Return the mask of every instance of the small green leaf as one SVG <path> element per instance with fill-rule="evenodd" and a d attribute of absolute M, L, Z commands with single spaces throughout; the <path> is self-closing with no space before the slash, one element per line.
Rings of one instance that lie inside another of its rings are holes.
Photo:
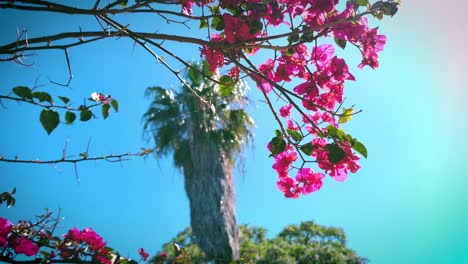
<path fill-rule="evenodd" d="M 223 30 L 225 25 L 224 21 L 221 16 L 215 16 L 217 17 L 213 17 L 211 21 L 211 27 L 216 30 L 221 31 Z"/>
<path fill-rule="evenodd" d="M 80 115 L 80 120 L 84 122 L 85 122 L 91 119 L 92 115 L 92 112 L 87 108 L 85 108 L 81 110 Z"/>
<path fill-rule="evenodd" d="M 263 24 L 262 22 L 258 20 L 255 20 L 251 23 L 250 28 L 250 32 L 248 33 L 255 34 L 261 32 L 263 28 Z"/>
<path fill-rule="evenodd" d="M 51 132 L 58 126 L 59 122 L 59 115 L 56 111 L 48 109 L 45 109 L 41 111 L 40 117 L 40 121 L 42 125 L 48 134 L 50 135 Z"/>
<path fill-rule="evenodd" d="M 188 70 L 189 77 L 193 84 L 200 84 L 202 81 L 202 76 L 200 72 L 196 69 L 192 67 L 189 67 Z"/>
<path fill-rule="evenodd" d="M 115 112 L 118 112 L 119 110 L 119 104 L 117 100 L 116 99 L 112 99 L 111 104 L 111 105 Z"/>
<path fill-rule="evenodd" d="M 62 100 L 64 103 L 65 104 L 66 104 L 71 100 L 69 98 L 62 96 L 58 96 L 58 98 Z"/>
<path fill-rule="evenodd" d="M 283 135 L 281 131 L 277 129 L 276 131 L 275 129 L 275 135 L 278 137 L 282 137 Z"/>
<path fill-rule="evenodd" d="M 65 114 L 65 120 L 67 124 L 71 124 L 75 121 L 76 117 L 76 114 L 70 111 L 67 111 Z"/>
<path fill-rule="evenodd" d="M 347 42 L 348 41 L 340 39 L 335 36 L 334 39 L 335 43 L 340 47 L 343 49 L 345 49 Z"/>
<path fill-rule="evenodd" d="M 313 154 L 314 146 L 312 143 L 308 143 L 303 145 L 299 148 L 303 151 L 302 152 L 309 156 L 311 156 Z"/>
<path fill-rule="evenodd" d="M 102 107 L 102 114 L 104 119 L 106 119 L 109 115 L 110 110 L 111 106 L 108 104 L 103 104 Z"/>
<path fill-rule="evenodd" d="M 118 0 L 117 3 L 118 4 L 122 6 L 126 6 L 128 2 L 128 0 Z"/>
<path fill-rule="evenodd" d="M 208 6 L 208 7 L 213 14 L 219 14 L 220 12 L 220 10 L 219 6 L 215 5 L 213 6 Z"/>
<path fill-rule="evenodd" d="M 32 92 L 30 88 L 23 86 L 16 86 L 18 87 L 14 87 L 12 90 L 16 95 L 24 99 L 32 99 L 32 95 L 31 97 Z"/>
<path fill-rule="evenodd" d="M 274 156 L 283 152 L 286 148 L 286 143 L 283 138 L 279 137 L 275 137 L 270 141 L 269 146 L 271 153 L 270 157 L 271 156 Z"/>
<path fill-rule="evenodd" d="M 221 96 L 224 97 L 230 95 L 234 89 L 235 85 L 233 84 L 235 84 L 231 77 L 227 75 L 222 75 L 219 79 L 220 85 L 219 83 L 219 88 Z"/>
<path fill-rule="evenodd" d="M 345 151 L 335 143 L 330 143 L 332 144 L 327 144 L 325 147 L 326 152 L 327 150 L 328 158 L 329 162 L 333 163 L 337 163 L 344 159 L 346 155 Z"/>
<path fill-rule="evenodd" d="M 353 146 L 352 144 L 352 148 L 362 155 L 363 157 L 367 158 L 368 153 L 366 147 L 360 142 L 356 140 L 355 139 Z"/>
<path fill-rule="evenodd" d="M 295 43 L 295 42 L 299 41 L 299 34 L 291 34 L 293 35 L 289 35 L 287 39 L 289 44 Z"/>
<path fill-rule="evenodd" d="M 314 36 L 313 32 L 307 32 L 302 35 L 301 36 L 301 40 L 305 42 L 310 42 L 314 40 Z"/>
<path fill-rule="evenodd" d="M 31 95 L 32 98 L 36 98 L 41 102 L 48 101 L 51 105 L 53 102 L 51 95 L 49 93 L 45 92 L 37 91 L 39 92 L 33 92 Z"/>
<path fill-rule="evenodd" d="M 367 6 L 369 4 L 369 0 L 357 0 L 357 4 L 360 6 Z"/>
<path fill-rule="evenodd" d="M 207 19 L 201 19 L 200 22 L 199 28 L 201 29 L 203 28 L 207 28 L 209 25 Z"/>
<path fill-rule="evenodd" d="M 287 131 L 290 136 L 296 141 L 300 141 L 302 139 L 302 135 L 297 131 L 289 129 Z"/>
<path fill-rule="evenodd" d="M 210 65 L 209 65 L 208 61 L 204 60 L 202 64 L 203 70 L 203 74 L 208 77 L 214 76 L 213 75 L 213 74 L 210 69 Z"/>
<path fill-rule="evenodd" d="M 284 55 L 289 57 L 292 56 L 295 52 L 294 48 L 288 48 L 288 50 L 287 48 L 284 54 Z"/>

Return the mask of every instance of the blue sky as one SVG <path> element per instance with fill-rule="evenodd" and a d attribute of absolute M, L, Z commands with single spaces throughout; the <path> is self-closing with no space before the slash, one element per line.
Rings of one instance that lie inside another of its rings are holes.
<path fill-rule="evenodd" d="M 266 227 L 271 237 L 287 225 L 312 220 L 322 225 L 343 227 L 348 237 L 348 245 L 375 263 L 468 263 L 468 199 L 466 193 L 468 183 L 464 166 L 467 154 L 467 122 L 464 107 L 467 96 L 465 77 L 467 71 L 466 30 L 461 25 L 462 10 L 467 5 L 459 0 L 451 10 L 441 3 L 428 5 L 424 0 L 404 2 L 401 10 L 394 18 L 375 23 L 389 40 L 381 57 L 381 67 L 376 71 L 368 69 L 357 70 L 356 50 L 348 49 L 339 55 L 348 58 L 351 70 L 358 81 L 347 86 L 347 101 L 364 111 L 343 128 L 365 143 L 369 152 L 369 159 L 361 161 L 362 169 L 342 184 L 326 178 L 322 190 L 297 200 L 286 199 L 275 187 L 276 173 L 271 169 L 272 161 L 265 148 L 275 129 L 273 119 L 264 105 L 257 101 L 261 96 L 255 88 L 250 92 L 256 106 L 251 111 L 257 124 L 254 148 L 246 152 L 246 173 L 236 173 L 237 218 L 239 223 Z M 183 190 L 183 177 L 173 166 L 172 159 L 148 157 L 119 163 L 91 162 L 78 164 L 80 184 L 76 180 L 73 165 L 59 164 L 60 172 L 48 165 L 23 165 L 0 163 L 0 192 L 17 188 L 17 206 L 10 208 L 0 207 L 0 215 L 15 221 L 42 213 L 45 207 L 64 215 L 61 233 L 74 226 L 80 228 L 91 227 L 108 241 L 109 245 L 126 255 L 137 258 L 137 248 L 143 247 L 152 254 L 190 223 L 188 201 Z M 111 39 L 71 49 L 70 56 L 74 77 L 70 89 L 50 84 L 49 79 L 66 83 L 68 76 L 65 58 L 60 51 L 40 52 L 29 59 L 35 66 L 27 68 L 10 63 L 0 63 L 1 82 L 0 93 L 7 94 L 16 85 L 34 86 L 35 81 L 45 85 L 41 90 L 72 98 L 76 105 L 95 91 L 110 94 L 120 102 L 120 112 L 104 120 L 100 118 L 70 126 L 61 125 L 48 137 L 39 122 L 39 107 L 5 101 L 0 113 L 3 124 L 0 154 L 6 157 L 18 156 L 25 159 L 59 159 L 64 144 L 69 140 L 68 154 L 84 152 L 90 139 L 90 156 L 136 151 L 152 144 L 143 139 L 141 117 L 149 105 L 149 100 L 144 98 L 144 88 L 154 85 L 178 89 L 177 80 L 142 49 L 125 39 Z M 16 28 L 26 27 L 30 38 L 66 30 L 93 29 L 96 22 L 90 18 L 52 14 L 46 15 L 0 10 L 1 33 L 0 44 L 15 40 Z M 115 19 L 136 29 L 164 32 L 179 32 L 179 27 L 146 17 L 135 18 L 125 15 Z M 199 60 L 198 47 L 168 44 L 169 48 L 189 60 Z"/>

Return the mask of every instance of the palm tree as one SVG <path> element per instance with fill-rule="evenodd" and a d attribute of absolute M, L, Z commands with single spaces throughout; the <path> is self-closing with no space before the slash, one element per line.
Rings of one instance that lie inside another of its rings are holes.
<path fill-rule="evenodd" d="M 233 172 L 236 158 L 242 151 L 245 145 L 251 141 L 252 137 L 251 129 L 254 125 L 253 119 L 244 110 L 247 104 L 246 87 L 240 80 L 235 85 L 235 89 L 221 95 L 220 89 L 226 88 L 203 76 L 200 72 L 209 73 L 202 64 L 194 65 L 199 71 L 190 68 L 188 81 L 197 94 L 213 105 L 203 103 L 190 91 L 183 86 L 179 93 L 159 87 L 148 87 L 145 94 L 153 99 L 149 109 L 144 115 L 144 130 L 153 137 L 155 144 L 155 153 L 157 157 L 172 154 L 176 167 L 181 169 L 185 179 L 185 190 L 190 202 L 191 225 L 198 245 L 205 252 L 207 259 L 212 260 L 216 263 L 228 263 L 239 258 L 239 230 L 236 219 L 235 206 L 234 179 Z"/>

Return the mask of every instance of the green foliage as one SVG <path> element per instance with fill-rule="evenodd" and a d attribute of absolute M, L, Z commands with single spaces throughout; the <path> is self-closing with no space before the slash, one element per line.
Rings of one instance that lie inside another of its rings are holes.
<path fill-rule="evenodd" d="M 197 140 L 216 144 L 228 157 L 233 158 L 241 149 L 244 144 L 250 142 L 252 135 L 250 130 L 254 125 L 254 121 L 243 108 L 248 103 L 245 94 L 245 88 L 242 82 L 234 82 L 231 77 L 225 75 L 221 76 L 218 83 L 209 79 L 212 74 L 209 70 L 207 63 L 203 63 L 193 64 L 188 70 L 187 77 L 192 89 L 198 94 L 195 95 L 184 86 L 179 93 L 156 86 L 147 88 L 145 95 L 152 99 L 151 105 L 143 117 L 145 132 L 153 137 L 156 146 L 155 151 L 156 156 L 166 155 L 171 152 L 173 153 L 176 167 L 185 167 L 190 165 L 190 141 Z M 208 103 L 200 102 L 199 97 L 204 98 Z"/>
<path fill-rule="evenodd" d="M 346 40 L 340 39 L 335 36 L 334 39 L 335 42 L 340 48 L 345 49 L 347 42 Z"/>
<path fill-rule="evenodd" d="M 16 200 L 13 196 L 16 192 L 16 188 L 14 188 L 11 193 L 9 192 L 4 192 L 0 194 L 0 204 L 4 203 L 5 202 L 7 207 L 14 206 L 16 202 Z"/>
<path fill-rule="evenodd" d="M 332 163 L 337 163 L 344 159 L 346 155 L 346 152 L 336 143 L 330 143 L 332 144 L 327 144 L 325 147 L 326 152 L 327 150 L 328 160 Z"/>
<path fill-rule="evenodd" d="M 59 119 L 59 115 L 56 111 L 48 109 L 45 109 L 41 111 L 40 117 L 40 121 L 42 125 L 48 134 L 50 134 L 58 125 L 60 121 Z"/>
<path fill-rule="evenodd" d="M 286 148 L 286 144 L 285 140 L 281 137 L 277 136 L 273 138 L 272 139 L 269 144 L 269 148 L 271 152 L 271 155 L 269 156 L 274 156 L 278 154 L 283 152 Z"/>
<path fill-rule="evenodd" d="M 240 239 L 240 261 L 234 263 L 279 264 L 308 264 L 312 263 L 319 264 L 356 264 L 367 263 L 367 259 L 360 257 L 352 250 L 346 247 L 346 236 L 342 229 L 338 228 L 321 226 L 316 224 L 312 221 L 307 221 L 297 225 L 291 225 L 286 227 L 275 237 L 271 239 L 266 238 L 267 229 L 256 227 L 251 227 L 244 225 L 240 227 L 241 234 Z M 191 264 L 207 263 L 205 255 L 196 244 L 196 238 L 192 233 L 190 228 L 187 228 L 169 242 L 163 245 L 162 251 L 157 253 L 149 263 L 177 263 L 176 258 L 181 256 L 181 249 L 185 249 L 186 254 L 185 257 L 189 256 Z"/>

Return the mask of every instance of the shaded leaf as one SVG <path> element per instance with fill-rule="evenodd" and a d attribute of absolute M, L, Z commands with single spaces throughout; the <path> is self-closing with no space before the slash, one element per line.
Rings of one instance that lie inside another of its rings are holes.
<path fill-rule="evenodd" d="M 367 154 L 368 155 L 366 147 L 360 142 L 356 140 L 355 139 L 353 145 L 352 143 L 352 148 L 362 155 L 363 157 L 367 158 Z"/>
<path fill-rule="evenodd" d="M 92 115 L 91 111 L 87 108 L 85 108 L 81 110 L 80 115 L 80 120 L 84 122 L 85 122 L 91 119 Z"/>
<path fill-rule="evenodd" d="M 284 139 L 280 137 L 273 137 L 269 144 L 269 148 L 271 152 L 271 155 L 269 156 L 274 156 L 283 152 L 286 148 L 286 143 Z"/>
<path fill-rule="evenodd" d="M 224 97 L 230 95 L 234 89 L 235 85 L 235 84 L 231 77 L 227 75 L 222 75 L 219 79 L 220 82 L 219 87 L 221 96 Z"/>
<path fill-rule="evenodd" d="M 309 156 L 311 156 L 313 154 L 314 146 L 312 143 L 309 143 L 302 145 L 300 148 L 302 152 Z"/>
<path fill-rule="evenodd" d="M 296 141 L 300 141 L 302 139 L 302 135 L 297 131 L 289 129 L 287 131 L 290 136 Z"/>
<path fill-rule="evenodd" d="M 251 34 L 255 34 L 261 32 L 263 28 L 263 24 L 262 22 L 258 20 L 254 20 L 254 22 L 253 20 L 250 26 L 250 32 Z"/>
<path fill-rule="evenodd" d="M 51 105 L 53 102 L 51 95 L 49 93 L 45 92 L 38 91 L 31 94 L 32 99 L 33 98 L 37 98 L 40 102 L 48 101 Z"/>
<path fill-rule="evenodd" d="M 367 6 L 369 4 L 369 0 L 357 0 L 357 4 L 360 6 Z"/>
<path fill-rule="evenodd" d="M 108 104 L 103 104 L 102 107 L 102 114 L 104 119 L 106 119 L 109 115 L 110 110 L 111 106 Z"/>
<path fill-rule="evenodd" d="M 223 30 L 225 25 L 224 21 L 221 16 L 215 16 L 217 17 L 213 17 L 211 21 L 211 27 L 216 30 L 221 31 Z"/>
<path fill-rule="evenodd" d="M 32 92 L 30 88 L 23 86 L 17 86 L 12 89 L 13 92 L 18 96 L 25 99 L 29 99 L 33 98 L 31 96 Z"/>
<path fill-rule="evenodd" d="M 346 155 L 345 151 L 335 143 L 330 143 L 332 144 L 327 144 L 325 147 L 326 152 L 327 150 L 328 158 L 329 162 L 333 163 L 337 163 L 344 159 Z"/>
<path fill-rule="evenodd" d="M 202 80 L 202 76 L 200 72 L 196 69 L 192 67 L 190 67 L 188 68 L 188 72 L 191 82 L 196 85 L 200 84 Z"/>
<path fill-rule="evenodd" d="M 347 41 L 345 40 L 340 39 L 335 36 L 334 39 L 335 43 L 340 47 L 343 49 L 346 47 Z"/>
<path fill-rule="evenodd" d="M 118 0 L 117 3 L 122 6 L 126 6 L 128 2 L 128 0 Z"/>
<path fill-rule="evenodd" d="M 45 109 L 41 111 L 40 117 L 40 121 L 42 125 L 48 134 L 49 134 L 58 126 L 59 122 L 59 115 L 56 111 L 48 109 Z"/>
<path fill-rule="evenodd" d="M 58 96 L 58 98 L 62 100 L 64 103 L 65 104 L 66 104 L 71 100 L 69 98 L 62 96 Z"/>
<path fill-rule="evenodd" d="M 206 19 L 202 19 L 201 18 L 199 27 L 200 29 L 205 28 L 206 28 L 210 25 L 208 25 L 208 21 Z"/>
<path fill-rule="evenodd" d="M 67 124 L 70 124 L 74 122 L 76 118 L 76 114 L 70 111 L 67 111 L 65 114 L 65 120 Z"/>
<path fill-rule="evenodd" d="M 119 110 L 119 104 L 117 100 L 115 99 L 114 99 L 111 101 L 111 105 L 115 112 L 118 112 Z"/>

